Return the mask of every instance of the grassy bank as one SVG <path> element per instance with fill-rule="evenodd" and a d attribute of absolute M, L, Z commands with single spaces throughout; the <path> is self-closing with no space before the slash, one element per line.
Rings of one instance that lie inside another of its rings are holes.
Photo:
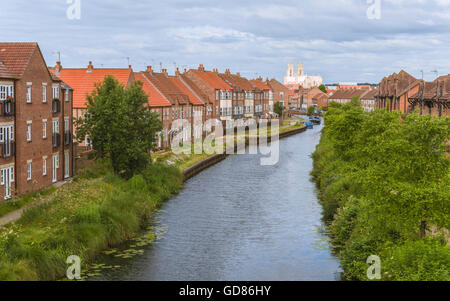
<path fill-rule="evenodd" d="M 182 175 L 177 168 L 159 164 L 153 164 L 140 174 L 135 176 L 129 180 L 125 180 L 113 174 L 109 166 L 103 163 L 98 163 L 83 172 L 75 181 L 58 189 L 51 195 L 52 199 L 49 203 L 27 210 L 17 222 L 0 229 L 0 280 L 54 280 L 63 278 L 67 269 L 66 258 L 71 255 L 78 255 L 82 260 L 83 265 L 90 263 L 99 252 L 134 237 L 158 208 L 182 187 Z"/>
<path fill-rule="evenodd" d="M 403 120 L 399 112 L 389 113 L 378 111 L 370 114 L 364 112 L 356 102 L 351 104 L 341 105 L 333 104 L 325 115 L 325 125 L 321 141 L 313 155 L 314 167 L 312 174 L 319 189 L 324 219 L 327 224 L 335 253 L 341 259 L 345 280 L 368 280 L 367 273 L 369 266 L 366 261 L 370 255 L 380 256 L 382 280 L 450 280 L 450 256 L 448 230 L 450 226 L 450 159 L 445 155 L 448 149 L 450 121 L 448 117 L 439 119 L 426 116 L 410 115 Z"/>

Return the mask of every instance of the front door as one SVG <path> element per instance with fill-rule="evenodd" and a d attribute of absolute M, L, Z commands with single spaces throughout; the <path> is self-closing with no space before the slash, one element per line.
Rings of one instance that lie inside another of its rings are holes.
<path fill-rule="evenodd" d="M 3 156 L 6 157 L 10 157 L 11 155 L 11 149 L 12 131 L 12 126 L 4 126 L 0 128 L 0 131 L 1 143 L 2 141 L 4 146 L 3 151 Z"/>
<path fill-rule="evenodd" d="M 14 181 L 13 177 L 14 177 L 13 173 L 14 171 L 14 167 L 9 167 L 7 168 L 1 169 L 1 184 L 4 185 L 4 199 L 8 199 L 11 197 L 12 187 L 12 182 Z"/>
<path fill-rule="evenodd" d="M 57 176 L 58 160 L 58 155 L 53 155 L 52 158 L 52 181 L 54 184 L 57 180 Z"/>
<path fill-rule="evenodd" d="M 65 178 L 68 178 L 70 176 L 69 171 L 69 152 L 65 152 L 64 155 L 64 160 Z"/>

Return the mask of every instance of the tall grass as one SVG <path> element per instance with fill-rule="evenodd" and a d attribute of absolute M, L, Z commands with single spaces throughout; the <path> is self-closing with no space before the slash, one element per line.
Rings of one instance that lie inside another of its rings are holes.
<path fill-rule="evenodd" d="M 69 255 L 78 255 L 84 264 L 91 262 L 100 251 L 134 237 L 151 216 L 153 212 L 181 188 L 183 177 L 177 168 L 159 164 L 152 164 L 140 174 L 136 175 L 127 181 L 113 174 L 108 166 L 104 163 L 88 168 L 72 183 L 65 186 L 54 193 L 53 198 L 49 203 L 27 210 L 19 221 L 0 230 L 0 280 L 54 280 L 63 278 L 67 269 L 66 260 Z"/>

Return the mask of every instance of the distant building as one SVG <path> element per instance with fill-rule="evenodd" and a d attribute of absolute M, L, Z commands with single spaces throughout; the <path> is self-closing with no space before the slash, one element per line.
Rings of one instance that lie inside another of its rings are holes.
<path fill-rule="evenodd" d="M 288 88 L 293 89 L 298 89 L 300 86 L 307 89 L 320 86 L 323 82 L 322 76 L 309 76 L 304 73 L 303 64 L 297 64 L 297 72 L 294 72 L 294 65 L 289 62 L 286 75 L 284 79 L 284 83 Z"/>

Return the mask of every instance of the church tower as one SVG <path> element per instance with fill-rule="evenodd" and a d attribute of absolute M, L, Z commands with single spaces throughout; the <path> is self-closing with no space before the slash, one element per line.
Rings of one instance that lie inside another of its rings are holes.
<path fill-rule="evenodd" d="M 294 64 L 290 63 L 288 65 L 286 76 L 289 77 L 293 77 L 294 75 Z"/>
<path fill-rule="evenodd" d="M 299 63 L 297 66 L 297 75 L 300 76 L 304 76 L 304 72 L 303 63 Z"/>

